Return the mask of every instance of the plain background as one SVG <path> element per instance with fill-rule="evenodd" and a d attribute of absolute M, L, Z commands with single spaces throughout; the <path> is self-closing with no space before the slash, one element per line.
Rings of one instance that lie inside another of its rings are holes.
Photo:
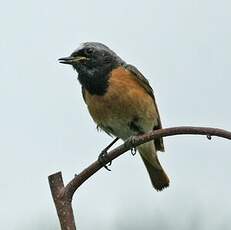
<path fill-rule="evenodd" d="M 0 102 L 1 106 L 0 119 L 0 217 L 1 229 L 14 230 L 54 230 L 59 228 L 58 222 L 47 180 L 48 175 L 61 170 L 66 182 L 97 158 L 98 154 L 112 139 L 105 134 L 97 132 L 84 104 L 76 74 L 70 67 L 58 64 L 57 59 L 68 55 L 84 41 L 94 41 L 103 42 L 115 51 L 126 61 L 135 65 L 149 80 L 155 92 L 164 127 L 187 125 L 219 127 L 231 130 L 230 118 L 231 114 L 230 104 L 231 16 L 231 4 L 229 0 L 205 0 L 105 1 L 52 1 L 11 0 L 1 1 L 0 18 L 1 34 L 0 41 L 1 59 L 0 78 Z M 231 146 L 229 141 L 214 137 L 210 142 L 203 136 L 176 136 L 165 138 L 166 153 L 160 155 L 160 159 L 171 179 L 170 188 L 158 193 L 152 189 L 148 176 L 138 155 L 133 158 L 129 152 L 113 162 L 112 172 L 101 170 L 83 185 L 76 194 L 73 205 L 79 229 L 129 229 L 178 229 L 230 229 L 231 191 L 230 178 Z"/>

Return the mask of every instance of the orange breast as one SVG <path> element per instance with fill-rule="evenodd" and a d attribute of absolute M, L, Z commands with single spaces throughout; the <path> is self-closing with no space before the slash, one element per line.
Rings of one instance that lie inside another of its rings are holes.
<path fill-rule="evenodd" d="M 135 117 L 138 117 L 148 121 L 149 120 L 154 121 L 157 116 L 157 112 L 154 105 L 153 99 L 139 83 L 129 70 L 127 70 L 122 67 L 116 68 L 118 69 L 113 70 L 109 79 L 109 85 L 106 93 L 102 96 L 95 95 L 91 95 L 86 89 L 85 94 L 85 100 L 88 107 L 90 113 L 95 122 L 100 125 L 100 124 L 109 123 L 117 120 L 126 122 Z"/>

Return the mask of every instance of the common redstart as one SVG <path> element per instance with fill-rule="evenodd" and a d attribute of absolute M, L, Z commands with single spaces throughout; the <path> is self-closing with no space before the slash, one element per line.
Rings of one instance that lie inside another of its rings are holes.
<path fill-rule="evenodd" d="M 98 127 L 107 133 L 112 135 L 119 139 L 125 140 L 132 136 L 142 134 L 152 130 L 160 129 L 162 127 L 160 118 L 153 91 L 148 81 L 138 69 L 132 65 L 128 64 L 124 61 L 114 52 L 102 43 L 94 42 L 85 42 L 68 57 L 60 58 L 59 62 L 65 64 L 70 64 L 78 73 L 78 79 L 82 87 L 82 94 L 90 114 Z M 158 192 L 169 186 L 169 179 L 161 165 L 158 159 L 157 151 L 164 151 L 164 146 L 162 137 L 148 142 L 137 147 L 137 148 L 149 174 L 153 186 Z"/>

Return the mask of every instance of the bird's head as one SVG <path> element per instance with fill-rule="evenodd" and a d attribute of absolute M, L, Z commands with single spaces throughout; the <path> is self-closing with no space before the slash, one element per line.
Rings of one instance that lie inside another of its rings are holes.
<path fill-rule="evenodd" d="M 108 47 L 101 43 L 95 42 L 87 42 L 85 43 L 84 43 L 78 48 L 68 57 L 61 58 L 60 57 L 59 62 L 63 64 L 67 64 L 72 65 L 77 72 L 81 75 L 92 76 L 102 74 L 109 72 L 114 68 L 124 63 L 122 59 L 119 57 L 111 50 Z"/>

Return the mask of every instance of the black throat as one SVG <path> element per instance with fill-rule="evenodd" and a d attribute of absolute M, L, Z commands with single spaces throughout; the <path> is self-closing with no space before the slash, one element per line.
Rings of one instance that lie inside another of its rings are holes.
<path fill-rule="evenodd" d="M 95 77 L 90 76 L 87 74 L 79 74 L 78 78 L 79 80 L 79 81 L 83 87 L 84 88 L 91 94 L 94 95 L 100 95 L 100 96 L 104 95 L 107 91 L 108 86 L 108 82 L 109 76 L 110 74 L 98 76 L 93 76 Z"/>
<path fill-rule="evenodd" d="M 111 73 L 112 69 L 116 68 L 116 66 L 111 67 L 113 68 L 108 68 L 103 69 L 101 68 L 94 71 L 85 71 L 77 70 L 78 72 L 78 79 L 80 83 L 90 94 L 95 95 L 103 96 L 107 91 L 108 85 L 108 81 L 111 75 Z"/>

